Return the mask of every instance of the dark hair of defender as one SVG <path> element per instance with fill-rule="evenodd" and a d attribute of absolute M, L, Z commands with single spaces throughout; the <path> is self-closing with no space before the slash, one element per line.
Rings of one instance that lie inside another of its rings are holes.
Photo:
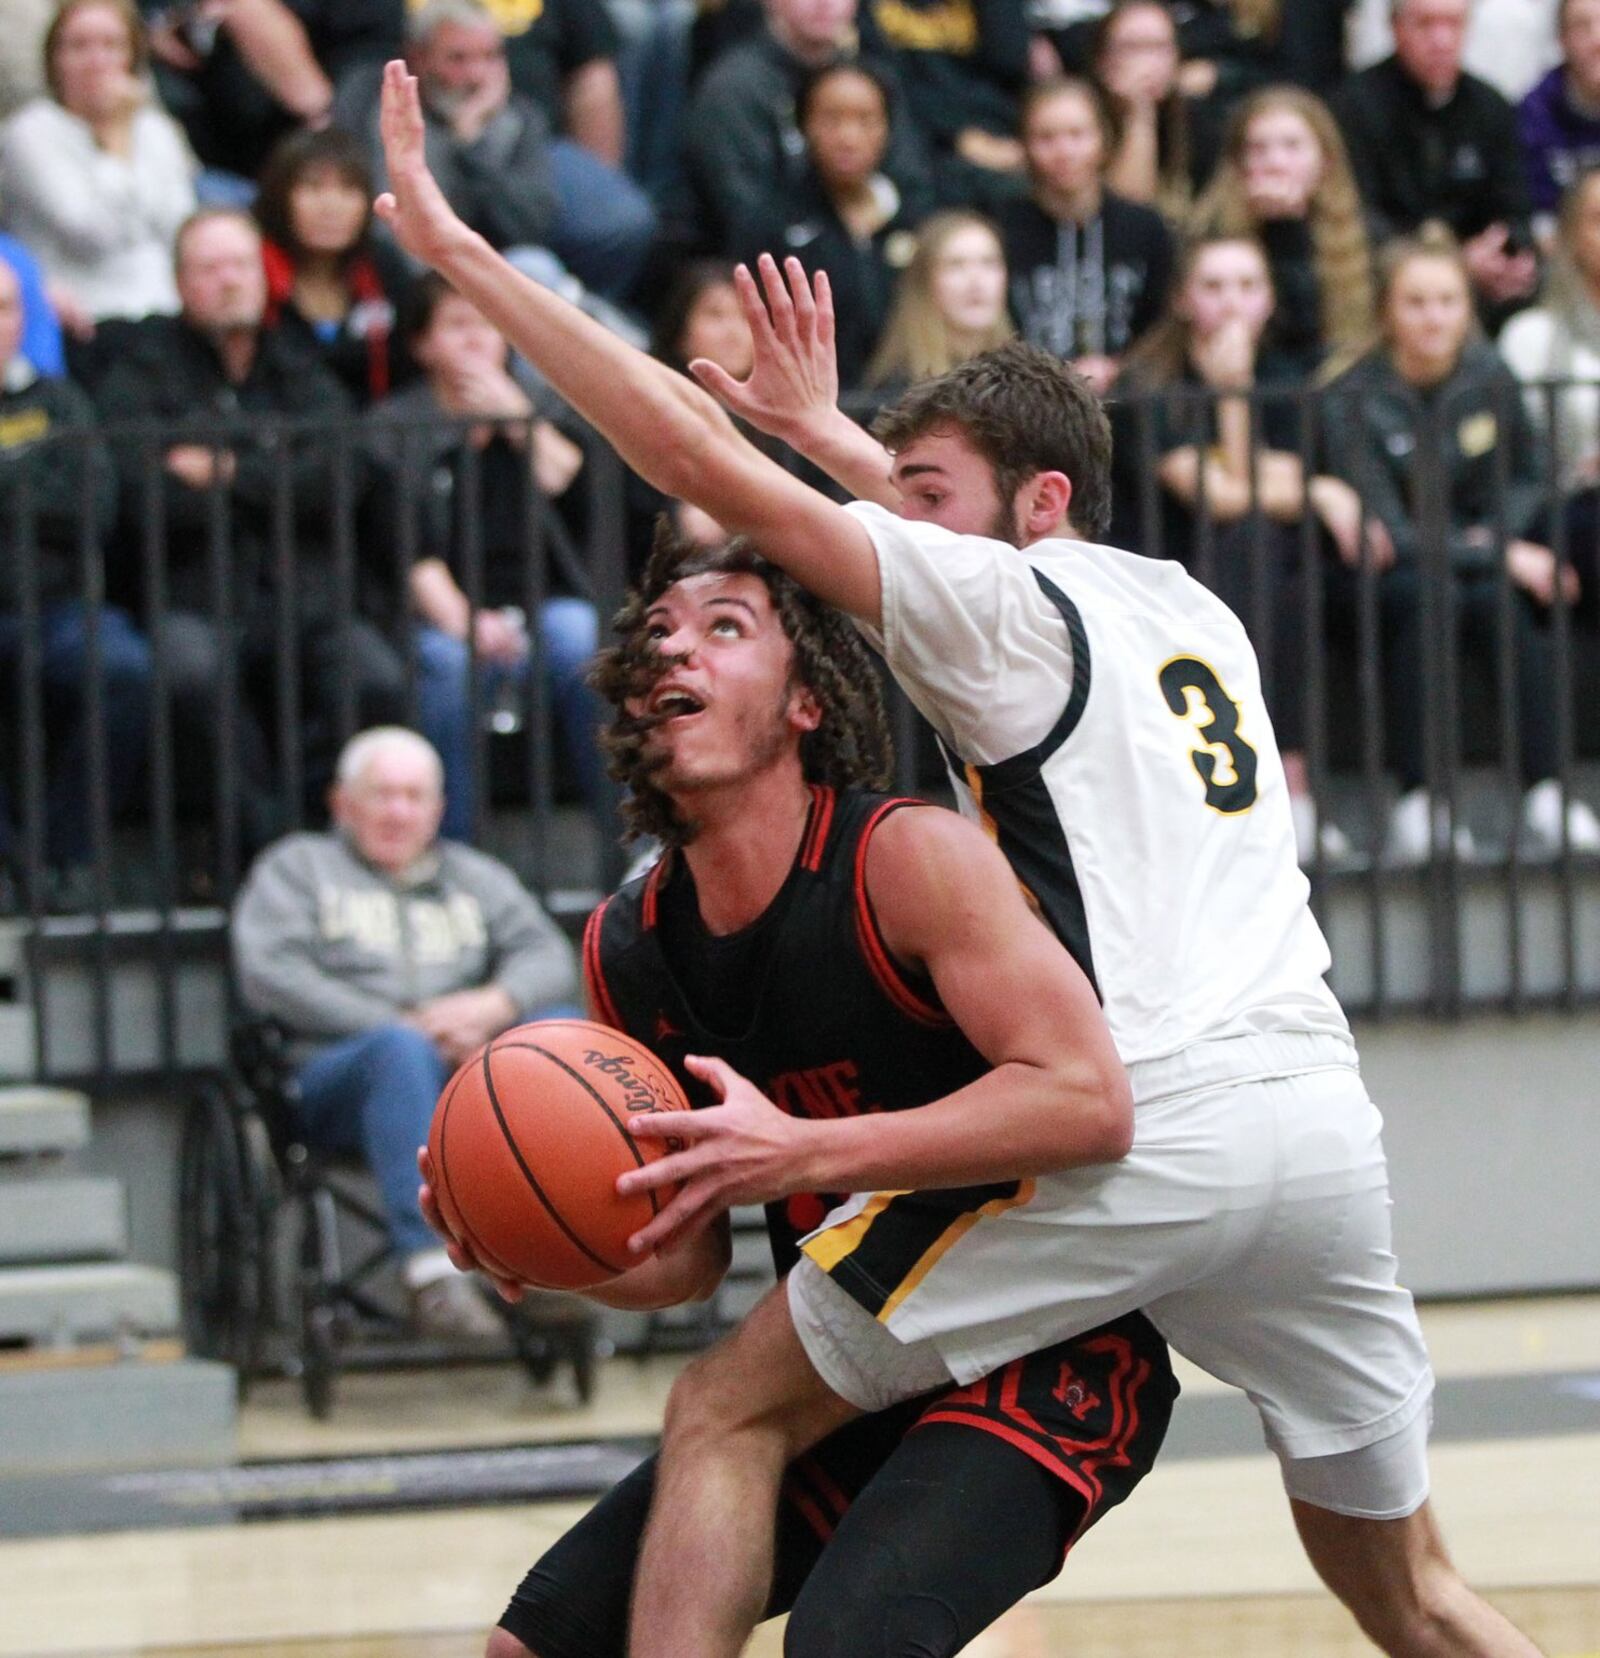
<path fill-rule="evenodd" d="M 971 358 L 936 378 L 917 384 L 874 420 L 872 432 L 893 454 L 931 432 L 947 429 L 960 433 L 990 464 L 1002 508 L 1008 512 L 1019 486 L 1042 471 L 1061 471 L 1072 481 L 1069 521 L 1079 537 L 1095 541 L 1107 533 L 1111 504 L 1111 434 L 1108 420 L 1094 390 L 1066 362 L 1017 338 Z"/>
<path fill-rule="evenodd" d="M 784 633 L 794 649 L 790 683 L 808 687 L 823 712 L 819 727 L 801 736 L 800 757 L 806 781 L 836 787 L 887 788 L 892 778 L 893 752 L 877 665 L 851 622 L 840 612 L 817 600 L 740 538 L 709 549 L 681 538 L 664 515 L 658 523 L 652 554 L 637 585 L 631 589 L 612 625 L 619 642 L 600 652 L 589 675 L 592 686 L 614 706 L 615 716 L 600 738 L 611 775 L 627 791 L 622 810 L 628 839 L 652 835 L 670 848 L 692 841 L 697 828 L 651 778 L 661 761 L 646 757 L 646 738 L 658 720 L 627 713 L 626 702 L 643 696 L 673 661 L 656 649 L 645 625 L 646 614 L 674 584 L 691 577 L 711 573 L 751 574 L 765 583 Z"/>

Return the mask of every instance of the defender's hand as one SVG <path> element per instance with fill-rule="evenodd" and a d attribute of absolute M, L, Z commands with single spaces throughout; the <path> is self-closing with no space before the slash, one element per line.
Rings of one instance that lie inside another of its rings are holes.
<path fill-rule="evenodd" d="M 381 99 L 380 128 L 390 189 L 375 200 L 375 210 L 406 251 L 426 264 L 436 265 L 471 237 L 469 231 L 448 203 L 428 168 L 425 152 L 425 128 L 416 78 L 408 73 L 402 60 L 393 60 L 385 68 Z"/>
<path fill-rule="evenodd" d="M 783 274 L 770 254 L 762 254 L 757 262 L 762 286 L 742 263 L 735 271 L 735 288 L 753 337 L 753 361 L 749 376 L 742 382 L 708 359 L 696 359 L 687 366 L 697 380 L 732 411 L 762 431 L 801 447 L 806 427 L 834 414 L 839 390 L 835 349 L 835 317 L 827 273 L 818 271 L 813 286 L 798 258 L 787 258 Z"/>
<path fill-rule="evenodd" d="M 682 1140 L 687 1146 L 617 1178 L 617 1190 L 624 1195 L 682 1184 L 681 1189 L 651 1222 L 629 1240 L 630 1250 L 639 1255 L 695 1235 L 733 1205 L 769 1202 L 806 1186 L 800 1163 L 803 1128 L 720 1059 L 689 1057 L 685 1067 L 712 1087 L 722 1104 L 689 1113 L 652 1113 L 629 1120 L 630 1131 L 639 1139 Z"/>

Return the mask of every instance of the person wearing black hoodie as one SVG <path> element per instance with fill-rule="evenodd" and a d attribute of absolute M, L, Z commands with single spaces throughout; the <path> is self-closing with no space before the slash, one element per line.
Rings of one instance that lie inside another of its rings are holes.
<path fill-rule="evenodd" d="M 807 172 L 792 191 L 773 190 L 764 209 L 744 221 L 735 238 L 735 254 L 753 267 L 760 253 L 798 257 L 808 273 L 826 270 L 834 292 L 838 322 L 836 343 L 840 384 L 849 389 L 859 386 L 890 312 L 897 277 L 915 251 L 914 220 L 896 188 L 881 170 L 887 144 L 891 95 L 889 84 L 864 60 L 835 62 L 811 73 L 802 84 L 796 103 L 797 118 L 807 146 Z"/>

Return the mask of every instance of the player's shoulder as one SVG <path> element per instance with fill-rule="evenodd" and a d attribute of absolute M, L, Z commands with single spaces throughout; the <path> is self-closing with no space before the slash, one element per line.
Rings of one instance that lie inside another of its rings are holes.
<path fill-rule="evenodd" d="M 876 796 L 864 830 L 869 835 L 863 865 L 866 881 L 875 899 L 887 885 L 897 893 L 911 895 L 923 889 L 930 880 L 943 878 L 943 871 L 970 869 L 975 861 L 987 859 L 995 848 L 979 828 L 948 808 L 910 797 Z"/>

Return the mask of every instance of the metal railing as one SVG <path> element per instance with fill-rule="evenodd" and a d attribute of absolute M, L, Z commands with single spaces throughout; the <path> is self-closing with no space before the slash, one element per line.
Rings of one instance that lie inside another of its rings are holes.
<path fill-rule="evenodd" d="M 15 647 L 0 679 L 0 775 L 6 780 L 15 922 L 29 935 L 33 1002 L 44 1002 L 51 941 L 93 980 L 87 1012 L 99 1074 L 115 1070 L 113 970 L 134 957 L 153 967 L 160 1066 L 175 1066 L 181 1047 L 175 985 L 187 962 L 220 943 L 228 903 L 264 832 L 314 824 L 334 753 L 387 696 L 395 718 L 419 718 L 420 668 L 410 580 L 420 560 L 438 550 L 427 520 L 436 432 L 425 426 L 389 428 L 389 463 L 375 470 L 365 426 L 267 422 L 242 430 L 136 428 L 51 434 L 72 455 L 76 494 L 63 531 L 60 501 L 40 501 L 25 463 L 1 535 L 11 570 Z M 1461 657 L 1444 416 L 1426 416 L 1414 452 L 1410 492 L 1419 598 L 1426 788 L 1451 811 L 1505 825 L 1488 856 L 1467 861 L 1447 837 L 1418 870 L 1394 869 L 1382 855 L 1381 834 L 1395 790 L 1385 745 L 1384 619 L 1388 582 L 1368 537 L 1341 590 L 1351 613 L 1330 630 L 1330 577 L 1339 571 L 1313 513 L 1271 519 L 1251 468 L 1249 510 L 1224 524 L 1209 507 L 1210 442 L 1198 443 L 1200 486 L 1186 514 L 1162 480 L 1159 458 L 1175 427 L 1206 431 L 1210 395 L 1186 391 L 1120 405 L 1121 541 L 1152 557 L 1183 555 L 1199 579 L 1226 590 L 1258 644 L 1270 704 L 1293 691 L 1306 770 L 1323 819 L 1364 824 L 1355 857 L 1314 849 L 1309 867 L 1319 904 L 1359 902 L 1365 916 L 1364 1006 L 1380 1013 L 1392 1003 L 1386 935 L 1398 901 L 1423 904 L 1430 943 L 1430 1009 L 1447 1017 L 1485 998 L 1516 1009 L 1543 1000 L 1573 1007 L 1597 995 L 1583 965 L 1579 921 L 1591 865 L 1563 841 L 1553 858 L 1534 859 L 1521 831 L 1523 721 L 1517 704 L 1517 593 L 1506 562 L 1509 446 L 1491 444 L 1492 497 L 1485 579 L 1495 582 L 1496 644 Z M 532 673 L 514 735 L 496 735 L 470 625 L 464 651 L 473 835 L 486 832 L 532 889 L 607 887 L 624 867 L 613 801 L 561 811 L 555 721 L 541 673 Z M 557 579 L 610 616 L 625 584 L 624 471 L 609 447 L 591 438 L 579 482 L 582 533 L 575 533 L 522 469 L 520 611 L 536 619 Z M 1558 599 L 1541 624 L 1548 634 L 1558 779 L 1563 791 L 1593 794 L 1600 749 L 1600 636 Z M 1330 420 L 1356 418 L 1313 391 L 1251 391 L 1252 444 L 1288 430 L 1308 476 L 1319 471 Z M 479 491 L 481 456 L 460 443 L 452 550 L 458 579 L 475 616 L 486 600 L 485 536 L 492 531 Z M 1463 900 L 1491 882 L 1510 958 L 1502 989 L 1480 997 L 1462 955 Z M 1556 991 L 1529 991 L 1523 969 L 1530 882 L 1555 917 Z M 213 456 L 211 480 L 175 527 L 168 453 L 188 443 Z M 1550 440 L 1540 481 L 1551 546 L 1564 566 L 1575 553 Z M 917 716 L 898 695 L 893 705 L 902 787 L 938 787 L 918 762 Z M 214 654 L 202 721 L 195 721 L 193 664 L 175 617 L 198 623 Z M 121 510 L 108 521 L 94 480 L 108 450 L 123 479 Z M 225 458 L 249 441 L 254 469 L 249 502 Z M 82 858 L 77 881 L 66 891 L 51 869 L 68 841 Z M 1547 427 L 1560 438 L 1563 386 L 1541 392 Z M 39 1019 L 37 1074 L 51 1074 L 47 1019 Z M 130 648 L 146 652 L 142 692 L 124 660 Z M 76 643 L 63 648 L 62 605 L 79 616 Z M 1495 412 L 1507 432 L 1518 415 L 1507 387 Z M 116 734 L 136 726 L 142 766 Z M 389 672 L 375 697 L 369 669 L 376 655 Z M 574 851 L 592 861 L 574 877 Z"/>

